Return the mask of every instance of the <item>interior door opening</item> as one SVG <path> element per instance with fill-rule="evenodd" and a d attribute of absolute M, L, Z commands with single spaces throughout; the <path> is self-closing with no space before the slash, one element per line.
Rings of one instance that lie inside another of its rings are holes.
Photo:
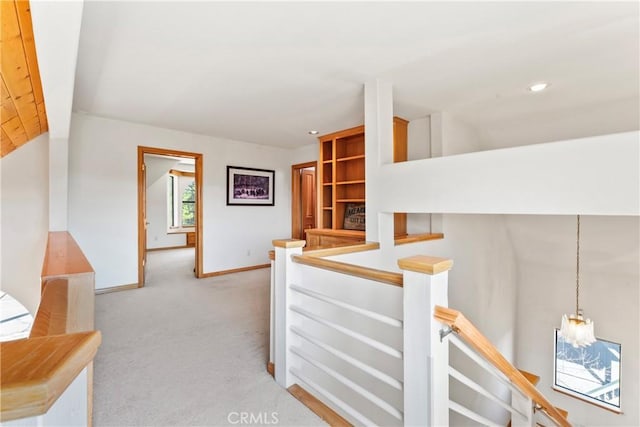
<path fill-rule="evenodd" d="M 317 189 L 316 166 L 317 162 L 306 162 L 308 163 L 297 164 L 292 166 L 292 238 L 297 239 L 306 240 L 306 230 L 316 228 L 317 224 L 316 217 Z"/>
<path fill-rule="evenodd" d="M 194 247 L 195 251 L 193 271 L 196 277 L 202 277 L 203 270 L 202 261 L 202 154 L 148 147 L 138 147 L 138 287 L 143 287 L 146 279 L 147 251 Z"/>

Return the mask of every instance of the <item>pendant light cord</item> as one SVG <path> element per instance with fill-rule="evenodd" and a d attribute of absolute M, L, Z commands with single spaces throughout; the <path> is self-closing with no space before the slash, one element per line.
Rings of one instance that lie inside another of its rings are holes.
<path fill-rule="evenodd" d="M 577 215 L 577 224 L 576 255 L 576 315 L 579 315 L 579 277 L 580 255 L 580 215 Z"/>

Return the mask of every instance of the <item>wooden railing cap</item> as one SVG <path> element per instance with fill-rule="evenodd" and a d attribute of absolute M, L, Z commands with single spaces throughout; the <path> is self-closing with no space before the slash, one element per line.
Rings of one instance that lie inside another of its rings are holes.
<path fill-rule="evenodd" d="M 101 335 L 99 330 L 72 334 L 48 336 L 4 342 L 0 344 L 2 367 L 2 407 L 0 413 L 0 422 L 45 414 L 52 405 L 84 368 L 93 360 L 101 341 Z"/>
<path fill-rule="evenodd" d="M 450 270 L 454 262 L 450 259 L 423 255 L 417 255 L 398 260 L 398 266 L 403 270 L 411 271 L 433 275 L 441 273 Z"/>
<path fill-rule="evenodd" d="M 276 239 L 271 242 L 272 243 L 274 247 L 289 248 L 294 248 L 303 247 L 307 244 L 305 240 L 290 239 Z"/>

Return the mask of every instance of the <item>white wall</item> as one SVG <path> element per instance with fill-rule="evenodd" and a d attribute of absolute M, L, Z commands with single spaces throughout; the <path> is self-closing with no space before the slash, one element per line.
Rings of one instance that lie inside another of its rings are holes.
<path fill-rule="evenodd" d="M 596 337 L 622 344 L 621 367 L 621 403 L 624 414 L 618 415 L 551 390 L 553 379 L 553 330 L 560 327 L 561 314 L 569 314 L 575 311 L 576 216 L 528 216 L 509 216 L 507 222 L 516 250 L 518 266 L 518 288 L 517 361 L 519 367 L 541 376 L 539 388 L 555 404 L 569 411 L 569 420 L 576 425 L 607 426 L 640 426 L 639 407 L 640 350 L 638 327 L 640 320 L 638 312 L 640 273 L 640 217 L 615 217 L 581 216 L 580 261 L 580 305 L 586 316 L 594 321 Z"/>
<path fill-rule="evenodd" d="M 45 133 L 37 137 L 0 160 L 2 178 L 0 195 L 2 256 L 0 261 L 2 265 L 0 287 L 22 303 L 34 315 L 40 302 L 40 280 L 49 226 L 49 144 L 49 134 Z"/>
<path fill-rule="evenodd" d="M 290 160 L 292 153 L 288 150 L 152 127 L 75 113 L 72 118 L 69 160 L 69 228 L 96 271 L 96 288 L 137 283 L 137 146 L 141 145 L 203 153 L 203 261 L 205 273 L 268 263 L 268 252 L 273 238 L 290 235 Z M 275 169 L 275 207 L 226 206 L 226 165 Z"/>
<path fill-rule="evenodd" d="M 145 156 L 145 162 L 147 174 L 147 191 L 146 195 L 147 209 L 147 220 L 148 224 L 147 233 L 147 249 L 181 246 L 186 246 L 186 234 L 167 234 L 169 221 L 168 206 L 168 171 L 173 168 L 178 164 L 178 160 Z"/>

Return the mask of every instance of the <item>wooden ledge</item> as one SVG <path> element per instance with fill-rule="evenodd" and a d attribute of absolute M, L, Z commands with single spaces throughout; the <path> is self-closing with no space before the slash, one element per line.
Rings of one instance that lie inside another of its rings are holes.
<path fill-rule="evenodd" d="M 403 270 L 411 271 L 433 275 L 441 273 L 450 270 L 453 264 L 453 261 L 449 259 L 422 255 L 412 256 L 413 257 L 403 258 L 398 260 L 398 266 Z"/>
<path fill-rule="evenodd" d="M 421 234 L 410 234 L 403 236 L 397 237 L 394 241 L 396 246 L 400 245 L 425 241 L 443 239 L 445 234 L 441 233 L 423 233 Z"/>
<path fill-rule="evenodd" d="M 93 359 L 101 342 L 101 335 L 99 331 L 33 338 L 0 343 L 0 350 L 2 369 L 1 375 L 2 391 L 0 399 L 1 412 L 0 421 L 5 422 L 11 420 L 41 415 L 47 412 L 52 405 L 80 373 Z"/>
<path fill-rule="evenodd" d="M 313 256 L 305 255 L 298 255 L 293 257 L 293 261 L 302 264 L 350 275 L 387 284 L 402 287 L 403 285 L 403 278 L 402 274 L 398 273 L 375 269 L 342 262 L 335 261 Z"/>
<path fill-rule="evenodd" d="M 49 232 L 42 273 L 42 279 L 65 275 L 79 274 L 84 273 L 93 273 L 94 271 L 91 265 L 74 239 L 69 232 L 65 231 L 59 232 Z"/>
<path fill-rule="evenodd" d="M 353 427 L 350 423 L 333 410 L 297 384 L 294 384 L 286 390 L 292 395 L 328 424 L 333 427 Z"/>
<path fill-rule="evenodd" d="M 84 280 L 78 280 L 72 276 L 71 278 L 59 278 L 46 280 L 40 304 L 30 334 L 30 338 L 52 335 L 59 335 L 71 333 L 91 331 L 94 329 L 94 290 L 92 283 L 88 283 Z"/>
<path fill-rule="evenodd" d="M 307 244 L 305 240 L 290 239 L 277 239 L 272 241 L 272 243 L 274 247 L 288 248 L 294 248 L 303 247 Z"/>
<path fill-rule="evenodd" d="M 380 248 L 380 244 L 376 242 L 366 242 L 368 243 L 351 244 L 328 248 L 311 249 L 304 251 L 304 255 L 316 257 L 325 257 L 359 252 L 372 250 L 376 250 Z"/>

